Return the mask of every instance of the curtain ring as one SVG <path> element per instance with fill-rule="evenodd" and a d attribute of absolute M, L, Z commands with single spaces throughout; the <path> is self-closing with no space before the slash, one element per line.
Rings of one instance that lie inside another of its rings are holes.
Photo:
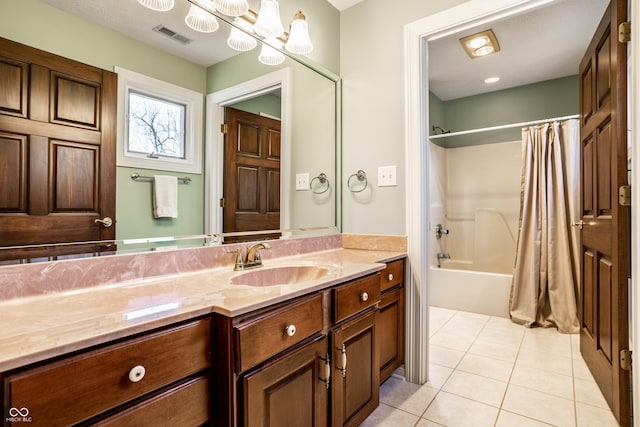
<path fill-rule="evenodd" d="M 327 177 L 325 173 L 320 173 L 320 174 L 312 179 L 309 185 L 311 191 L 315 194 L 322 194 L 326 192 L 330 187 L 330 185 Z M 320 191 L 318 191 L 314 190 L 313 186 L 314 180 L 318 180 L 320 184 L 320 189 L 322 185 L 325 185 L 324 190 Z"/>
<path fill-rule="evenodd" d="M 368 182 L 366 177 L 366 173 L 362 170 L 358 170 L 357 172 L 351 175 L 348 179 L 347 186 L 351 192 L 356 193 L 362 192 L 363 191 L 367 188 Z M 359 182 L 363 182 L 364 180 L 364 184 L 362 188 L 358 190 L 354 190 L 352 189 L 350 184 L 351 180 L 355 176 Z"/>

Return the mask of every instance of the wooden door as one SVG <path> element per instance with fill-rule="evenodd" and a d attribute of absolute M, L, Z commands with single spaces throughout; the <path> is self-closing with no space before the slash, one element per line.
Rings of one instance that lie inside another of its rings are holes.
<path fill-rule="evenodd" d="M 224 203 L 223 228 L 224 233 L 263 230 L 276 230 L 280 228 L 280 121 L 227 107 L 226 112 L 227 134 L 225 140 Z"/>
<path fill-rule="evenodd" d="M 325 381 L 325 362 L 327 354 L 327 340 L 325 336 L 298 349 L 270 364 L 242 378 L 242 405 L 240 425 L 266 427 L 270 426 L 295 427 L 320 427 L 328 425 L 328 389 Z"/>
<path fill-rule="evenodd" d="M 380 369 L 376 347 L 376 323 L 378 316 L 377 309 L 353 319 L 333 329 L 331 338 L 332 368 L 332 426 L 358 426 L 376 409 L 379 403 L 379 377 Z"/>
<path fill-rule="evenodd" d="M 5 39 L 0 40 L 0 246 L 105 240 L 115 238 L 115 224 L 108 227 L 94 221 L 106 217 L 115 218 L 115 174 L 117 77 L 114 73 L 80 63 Z"/>
<path fill-rule="evenodd" d="M 624 426 L 630 425 L 630 384 L 629 373 L 620 367 L 620 352 L 629 348 L 628 323 L 628 279 L 630 275 L 630 238 L 629 207 L 619 205 L 618 188 L 627 183 L 626 114 L 626 44 L 618 42 L 618 24 L 626 20 L 627 0 L 612 0 L 580 64 L 581 145 L 582 215 L 582 247 L 580 319 L 581 323 L 580 342 L 581 353 L 620 424 Z"/>

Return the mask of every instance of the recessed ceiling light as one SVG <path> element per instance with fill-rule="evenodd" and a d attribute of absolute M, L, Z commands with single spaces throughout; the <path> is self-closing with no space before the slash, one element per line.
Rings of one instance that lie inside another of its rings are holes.
<path fill-rule="evenodd" d="M 496 77 L 498 76 L 494 77 L 490 77 L 483 79 L 484 83 L 489 84 L 495 83 L 499 81 L 500 81 L 500 77 Z"/>
<path fill-rule="evenodd" d="M 491 29 L 489 29 L 484 31 L 467 36 L 460 39 L 459 40 L 467 54 L 473 59 L 491 54 L 500 51 L 500 47 L 497 38 Z"/>

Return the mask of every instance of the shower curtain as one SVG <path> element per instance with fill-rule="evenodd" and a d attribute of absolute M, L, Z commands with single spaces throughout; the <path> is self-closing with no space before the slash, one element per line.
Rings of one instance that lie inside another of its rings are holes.
<path fill-rule="evenodd" d="M 562 138 L 561 125 L 557 122 L 523 129 L 523 169 L 521 185 L 520 219 L 516 258 L 510 298 L 510 314 L 513 321 L 528 326 L 556 327 L 561 333 L 579 333 L 579 323 L 577 318 L 576 261 L 574 253 L 575 242 L 571 235 L 571 213 L 569 207 L 575 208 L 576 203 L 569 203 L 569 198 L 577 194 L 576 182 L 569 186 L 567 175 L 575 180 L 576 173 L 566 173 L 567 165 L 577 166 L 573 156 L 565 156 L 563 145 L 578 146 L 578 132 L 563 132 L 573 137 Z M 568 164 L 567 157 L 574 162 Z M 564 126 L 578 127 L 565 123 Z"/>

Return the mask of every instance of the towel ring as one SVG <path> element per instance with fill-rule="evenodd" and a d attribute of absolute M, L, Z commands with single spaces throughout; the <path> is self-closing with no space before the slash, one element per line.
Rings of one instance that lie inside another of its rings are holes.
<path fill-rule="evenodd" d="M 320 173 L 320 174 L 312 179 L 309 186 L 310 186 L 310 190 L 315 194 L 322 194 L 326 192 L 330 188 L 330 184 L 328 179 L 325 173 Z M 315 180 L 319 180 L 320 186 L 321 189 L 324 184 L 324 190 L 320 191 L 315 191 L 317 190 L 313 188 L 313 184 Z"/>
<path fill-rule="evenodd" d="M 358 193 L 364 191 L 367 187 L 368 183 L 367 179 L 366 174 L 363 170 L 358 170 L 357 172 L 351 175 L 348 179 L 347 186 L 351 192 L 356 193 Z M 354 190 L 352 189 L 350 184 L 352 177 L 356 177 L 359 182 L 363 182 L 364 180 L 364 184 L 362 188 L 358 190 Z"/>

